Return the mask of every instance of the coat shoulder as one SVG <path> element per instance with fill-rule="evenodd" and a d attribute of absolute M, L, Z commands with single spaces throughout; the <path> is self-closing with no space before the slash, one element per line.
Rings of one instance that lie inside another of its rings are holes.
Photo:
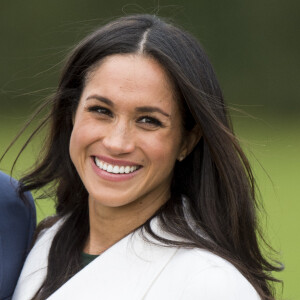
<path fill-rule="evenodd" d="M 18 194 L 18 190 L 19 182 L 2 172 L 0 172 L 0 256 L 0 298 L 3 299 L 11 295 L 15 287 L 20 272 L 31 243 L 36 223 L 36 213 L 33 199 L 30 193 L 25 193 L 25 198 L 21 199 Z"/>
<path fill-rule="evenodd" d="M 175 299 L 190 300 L 201 299 L 218 300 L 216 299 L 231 300 L 236 300 L 240 299 L 247 300 L 259 300 L 260 298 L 254 288 L 246 278 L 228 261 L 206 250 L 200 249 L 188 249 L 180 248 L 170 262 L 162 275 L 162 282 L 164 282 L 164 288 L 159 282 L 152 292 L 156 291 L 162 293 L 162 290 L 166 291 L 165 299 L 172 299 L 168 297 L 171 290 L 174 294 Z M 167 287 L 170 283 L 173 287 Z"/>
<path fill-rule="evenodd" d="M 18 194 L 18 192 L 19 182 L 13 178 L 6 174 L 0 171 L 0 187 L 1 197 L 2 201 L 0 201 L 0 204 L 2 208 L 10 209 L 13 205 L 14 211 L 17 207 L 17 209 L 22 210 L 25 212 L 30 212 L 30 217 L 35 217 L 35 208 L 34 201 L 32 195 L 28 192 L 25 193 L 25 199 L 24 197 L 25 202 L 21 200 Z"/>

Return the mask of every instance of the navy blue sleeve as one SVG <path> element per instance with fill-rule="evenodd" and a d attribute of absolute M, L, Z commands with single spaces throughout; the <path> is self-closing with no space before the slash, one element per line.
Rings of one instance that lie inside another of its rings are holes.
<path fill-rule="evenodd" d="M 26 193 L 26 201 L 24 201 L 17 195 L 18 182 L 0 171 L 0 300 L 9 300 L 12 295 L 25 259 L 30 247 L 36 224 L 36 213 L 33 199 L 30 193 Z"/>

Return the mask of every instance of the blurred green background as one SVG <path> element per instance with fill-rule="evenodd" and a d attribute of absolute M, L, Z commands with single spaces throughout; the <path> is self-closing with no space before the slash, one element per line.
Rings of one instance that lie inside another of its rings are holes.
<path fill-rule="evenodd" d="M 285 265 L 285 270 L 276 276 L 284 281 L 284 286 L 282 299 L 300 299 L 299 281 L 300 277 L 299 233 L 300 223 L 298 214 L 300 210 L 300 180 L 299 171 L 300 167 L 299 98 L 299 20 L 300 2 L 287 0 L 251 1 L 234 0 L 154 1 L 131 1 L 115 0 L 105 1 L 53 0 L 49 1 L 35 0 L 0 0 L 0 34 L 1 38 L 0 59 L 0 155 L 4 152 L 12 139 L 37 106 L 55 90 L 64 58 L 69 51 L 77 42 L 94 28 L 118 16 L 134 13 L 153 13 L 170 18 L 197 36 L 203 45 L 212 61 L 224 92 L 227 103 L 231 107 L 235 130 L 252 164 L 261 193 L 261 199 L 267 213 L 267 218 L 263 217 L 261 221 L 270 242 L 279 252 L 279 258 Z M 31 165 L 43 144 L 41 135 L 28 148 L 21 157 L 13 174 L 17 179 Z M 0 167 L 4 171 L 9 173 L 16 154 L 30 132 L 30 127 L 6 156 Z M 53 212 L 53 201 L 49 200 L 37 200 L 38 221 Z"/>

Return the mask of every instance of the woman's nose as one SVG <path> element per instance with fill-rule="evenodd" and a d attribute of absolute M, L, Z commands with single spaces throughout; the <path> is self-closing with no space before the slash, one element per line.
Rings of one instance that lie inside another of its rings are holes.
<path fill-rule="evenodd" d="M 110 129 L 109 129 L 104 133 L 103 144 L 109 152 L 113 155 L 117 155 L 129 153 L 133 151 L 135 147 L 134 140 L 134 138 L 131 133 L 130 130 L 129 126 L 123 123 L 119 122 L 115 123 L 117 124 L 112 124 Z"/>

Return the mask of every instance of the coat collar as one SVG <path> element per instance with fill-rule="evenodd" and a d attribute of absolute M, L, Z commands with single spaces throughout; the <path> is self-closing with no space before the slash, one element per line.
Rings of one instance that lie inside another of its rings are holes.
<path fill-rule="evenodd" d="M 145 241 L 141 234 L 141 230 L 138 231 L 127 236 L 117 243 L 78 273 L 51 296 L 50 295 L 49 300 L 71 299 L 78 300 L 89 298 L 90 300 L 103 299 L 111 299 L 140 300 L 144 298 L 151 286 L 158 277 L 163 269 L 177 252 L 176 248 L 163 247 L 162 245 L 154 244 Z"/>
<path fill-rule="evenodd" d="M 151 286 L 159 276 L 162 271 L 178 250 L 176 247 L 166 247 L 155 240 L 148 234 L 141 229 L 139 229 L 125 237 L 107 250 L 92 262 L 75 275 L 53 294 L 47 299 L 52 300 L 57 300 L 68 299 L 79 300 L 87 298 L 91 300 L 102 299 L 109 299 L 140 300 L 144 298 Z M 40 286 L 46 276 L 47 262 L 48 254 L 52 240 L 61 222 L 56 224 L 43 235 L 32 250 L 26 262 L 20 278 L 14 295 L 13 300 L 24 300 L 31 299 Z M 151 220 L 151 229 L 158 235 L 165 238 L 174 240 L 174 237 L 162 231 L 157 218 Z"/>
<path fill-rule="evenodd" d="M 45 278 L 47 273 L 48 259 L 48 255 L 51 245 L 53 239 L 57 231 L 63 222 L 63 220 L 60 220 L 50 228 L 42 232 L 34 246 L 27 257 L 17 284 L 12 300 L 28 300 L 32 299 L 35 294 L 42 284 Z"/>

